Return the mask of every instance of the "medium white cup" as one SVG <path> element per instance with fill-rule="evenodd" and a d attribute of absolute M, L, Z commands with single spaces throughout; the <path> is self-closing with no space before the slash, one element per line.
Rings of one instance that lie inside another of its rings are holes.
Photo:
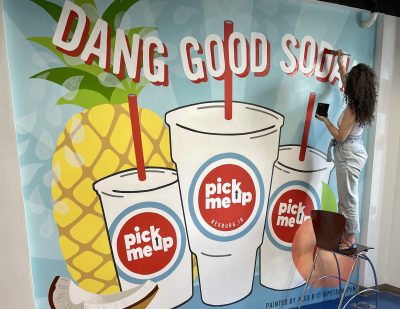
<path fill-rule="evenodd" d="M 304 161 L 299 161 L 300 145 L 281 145 L 279 149 L 279 158 L 275 164 L 271 186 L 271 192 L 268 205 L 266 228 L 264 238 L 260 252 L 260 276 L 261 284 L 271 289 L 282 290 L 296 288 L 306 282 L 297 270 L 292 258 L 292 243 L 295 232 L 302 222 L 308 219 L 311 209 L 321 209 L 322 182 L 328 183 L 331 172 L 334 166 L 333 162 L 326 162 L 326 154 L 307 146 Z"/>

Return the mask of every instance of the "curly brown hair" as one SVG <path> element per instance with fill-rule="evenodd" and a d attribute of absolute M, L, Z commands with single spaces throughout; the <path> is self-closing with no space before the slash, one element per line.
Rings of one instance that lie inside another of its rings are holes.
<path fill-rule="evenodd" d="M 360 63 L 353 67 L 347 75 L 344 96 L 346 102 L 349 107 L 355 114 L 356 121 L 362 126 L 370 125 L 374 117 L 375 108 L 377 99 L 376 78 L 374 70 L 366 64 Z"/>

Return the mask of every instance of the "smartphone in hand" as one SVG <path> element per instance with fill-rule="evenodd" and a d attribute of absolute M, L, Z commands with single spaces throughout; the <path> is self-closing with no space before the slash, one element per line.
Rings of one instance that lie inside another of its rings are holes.
<path fill-rule="evenodd" d="M 325 103 L 318 103 L 316 111 L 316 114 L 321 116 L 328 117 L 328 114 L 329 104 Z"/>

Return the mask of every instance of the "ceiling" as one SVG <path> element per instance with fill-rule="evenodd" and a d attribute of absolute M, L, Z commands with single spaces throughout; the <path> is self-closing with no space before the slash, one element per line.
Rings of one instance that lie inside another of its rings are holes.
<path fill-rule="evenodd" d="M 386 14 L 395 16 L 400 17 L 400 0 L 319 0 L 325 2 L 334 3 L 346 6 L 363 9 L 371 11 L 371 10 Z"/>

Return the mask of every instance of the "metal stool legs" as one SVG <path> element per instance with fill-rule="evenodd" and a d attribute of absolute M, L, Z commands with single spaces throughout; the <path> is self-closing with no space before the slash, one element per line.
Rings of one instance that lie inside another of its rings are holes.
<path fill-rule="evenodd" d="M 335 259 L 337 267 L 338 273 L 339 288 L 339 292 L 340 291 L 342 287 L 341 286 L 342 281 L 341 276 L 340 268 L 337 256 L 336 255 L 333 251 L 332 253 Z"/>
<path fill-rule="evenodd" d="M 340 303 L 339 301 L 338 309 L 340 309 L 344 299 L 346 292 L 347 287 L 354 270 L 355 266 L 357 263 L 359 259 L 359 256 L 357 256 L 354 260 L 350 273 L 348 277 L 344 288 L 341 294 Z M 345 307 L 347 304 L 346 302 L 346 304 Z"/>
<path fill-rule="evenodd" d="M 377 309 L 378 307 L 378 291 L 379 293 L 378 286 L 377 277 L 376 273 L 375 268 L 371 260 L 364 254 L 359 253 L 357 258 L 361 258 L 368 262 L 370 264 L 374 277 L 375 286 L 374 289 L 370 288 L 367 288 L 357 293 L 350 298 L 343 307 L 343 309 L 345 309 L 348 304 L 356 297 L 361 294 L 368 291 L 372 291 L 375 292 L 376 297 L 375 300 L 375 305 Z M 340 304 L 339 307 L 337 308 L 340 308 Z"/>
<path fill-rule="evenodd" d="M 317 261 L 320 251 L 320 250 L 317 246 L 317 251 L 314 259 L 313 264 L 311 269 L 307 280 L 305 285 L 301 299 L 298 306 L 298 309 L 300 309 L 304 300 L 306 292 L 307 291 L 310 280 L 315 267 L 316 259 Z"/>
<path fill-rule="evenodd" d="M 333 277 L 339 279 L 339 291 L 341 291 L 341 295 L 338 307 L 338 309 L 345 309 L 348 304 L 356 297 L 361 294 L 368 291 L 374 291 L 376 294 L 376 309 L 378 305 L 378 286 L 376 272 L 373 264 L 369 258 L 364 254 L 360 253 L 354 256 L 353 255 L 354 261 L 350 273 L 347 279 L 343 291 L 341 288 L 341 281 L 346 281 L 341 278 L 340 268 L 338 260 L 336 254 L 332 252 L 335 258 L 338 270 L 338 276 L 326 276 L 320 277 L 317 281 L 324 278 Z M 359 286 L 358 284 L 350 281 L 352 275 L 356 266 L 360 259 L 364 259 L 370 265 L 373 272 L 375 283 L 375 288 L 368 288 L 358 292 L 354 295 L 342 306 L 349 283 Z M 320 252 L 320 249 L 317 247 L 316 255 L 315 256 L 314 261 L 304 288 L 302 296 L 298 305 L 298 309 L 300 309 L 304 301 L 307 290 L 310 286 L 310 282 L 315 266 L 317 260 Z"/>

